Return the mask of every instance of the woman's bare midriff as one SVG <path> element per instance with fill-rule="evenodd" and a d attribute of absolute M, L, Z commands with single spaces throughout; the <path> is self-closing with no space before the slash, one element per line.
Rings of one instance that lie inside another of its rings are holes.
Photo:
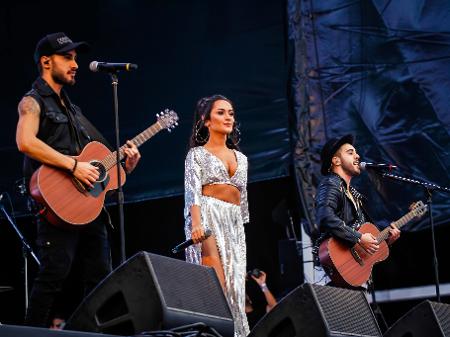
<path fill-rule="evenodd" d="M 223 184 L 212 184 L 210 185 L 204 185 L 202 188 L 202 194 L 206 196 L 212 197 L 223 201 L 237 205 L 240 205 L 240 191 L 235 187 L 231 185 Z"/>

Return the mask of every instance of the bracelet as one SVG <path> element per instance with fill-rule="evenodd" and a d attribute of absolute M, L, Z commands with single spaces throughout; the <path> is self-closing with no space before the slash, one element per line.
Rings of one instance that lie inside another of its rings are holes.
<path fill-rule="evenodd" d="M 262 283 L 260 286 L 261 290 L 264 292 L 268 290 L 267 284 L 266 283 Z"/>
<path fill-rule="evenodd" d="M 76 158 L 73 158 L 75 162 L 74 161 L 74 165 L 71 171 L 71 172 L 73 175 L 77 167 L 78 161 Z"/>

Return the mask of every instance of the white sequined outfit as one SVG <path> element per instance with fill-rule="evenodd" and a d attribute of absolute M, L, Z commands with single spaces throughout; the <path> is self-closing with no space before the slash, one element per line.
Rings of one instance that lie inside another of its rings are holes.
<path fill-rule="evenodd" d="M 231 178 L 222 161 L 202 146 L 199 146 L 191 149 L 187 155 L 185 163 L 185 210 L 184 208 L 186 238 L 190 239 L 192 227 L 190 210 L 193 205 L 199 205 L 201 212 L 201 221 L 204 229 L 210 229 L 215 238 L 225 277 L 226 294 L 233 316 L 236 337 L 243 337 L 249 334 L 249 329 L 245 311 L 245 289 L 246 255 L 245 233 L 243 224 L 249 221 L 246 183 L 248 166 L 246 156 L 234 149 L 237 161 L 237 170 Z M 240 206 L 202 195 L 202 186 L 211 184 L 227 184 L 237 187 L 240 192 L 241 202 Z M 186 262 L 201 264 L 201 244 L 195 244 L 186 249 Z"/>

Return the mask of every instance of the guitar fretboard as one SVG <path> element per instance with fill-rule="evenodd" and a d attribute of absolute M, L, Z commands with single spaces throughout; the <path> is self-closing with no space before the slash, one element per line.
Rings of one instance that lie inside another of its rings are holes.
<path fill-rule="evenodd" d="M 427 206 L 421 202 L 419 202 L 414 209 L 409 212 L 396 221 L 392 223 L 393 225 L 399 229 L 413 219 L 413 218 L 423 214 L 427 209 Z M 377 237 L 377 242 L 381 242 L 387 239 L 389 235 L 390 225 L 383 230 L 381 231 Z"/>
<path fill-rule="evenodd" d="M 133 138 L 131 141 L 133 143 L 138 147 L 140 146 L 156 134 L 163 129 L 163 128 L 159 122 L 157 122 L 152 125 Z M 101 162 L 107 171 L 112 168 L 116 163 L 117 157 L 116 150 L 104 158 Z M 129 146 L 125 144 L 119 148 L 119 162 L 124 158 L 124 150 Z"/>

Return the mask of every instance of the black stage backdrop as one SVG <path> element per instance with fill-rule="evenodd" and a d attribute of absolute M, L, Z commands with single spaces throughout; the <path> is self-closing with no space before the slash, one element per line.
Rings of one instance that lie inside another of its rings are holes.
<path fill-rule="evenodd" d="M 184 160 L 192 124 L 193 112 L 196 102 L 200 97 L 218 93 L 224 94 L 234 102 L 242 133 L 241 150 L 248 155 L 250 163 L 249 180 L 254 182 L 288 175 L 289 147 L 286 89 L 287 75 L 285 49 L 285 5 L 283 1 L 245 1 L 211 2 L 201 1 L 98 1 L 80 2 L 65 10 L 59 1 L 25 1 L 5 2 L 0 5 L 0 27 L 1 53 L 4 79 L 1 84 L 0 108 L 3 117 L 0 138 L 0 156 L 8 161 L 0 168 L 0 191 L 8 191 L 12 195 L 18 214 L 26 213 L 25 205 L 16 196 L 14 182 L 21 178 L 21 155 L 17 152 L 14 139 L 18 102 L 38 74 L 32 58 L 37 40 L 48 33 L 62 30 L 74 40 L 85 40 L 93 46 L 91 52 L 79 56 L 79 68 L 76 87 L 68 89 L 72 99 L 94 123 L 113 145 L 115 141 L 111 81 L 107 75 L 88 71 L 89 61 L 129 62 L 138 64 L 139 68 L 136 72 L 119 75 L 120 128 L 122 143 L 155 122 L 155 114 L 166 108 L 174 109 L 180 117 L 180 125 L 170 135 L 163 131 L 141 147 L 142 162 L 128 181 L 125 188 L 127 203 L 182 194 Z"/>
<path fill-rule="evenodd" d="M 125 187 L 125 220 L 128 257 L 140 249 L 172 257 L 170 249 L 184 239 L 183 222 L 183 182 L 184 160 L 192 124 L 193 111 L 198 98 L 220 92 L 233 100 L 242 132 L 241 150 L 249 157 L 249 191 L 251 223 L 246 226 L 249 268 L 257 267 L 268 272 L 268 285 L 277 293 L 281 283 L 278 267 L 277 240 L 286 238 L 285 226 L 291 223 L 285 215 L 289 207 L 296 224 L 299 217 L 296 211 L 295 185 L 289 176 L 290 146 L 288 126 L 286 41 L 285 34 L 285 2 L 276 0 L 243 2 L 235 0 L 226 2 L 165 0 L 161 1 L 93 1 L 62 5 L 59 1 L 17 1 L 0 3 L 0 20 L 1 62 L 4 66 L 0 103 L 3 118 L 0 136 L 0 154 L 4 161 L 0 169 L 0 192 L 8 192 L 12 200 L 11 206 L 6 195 L 3 201 L 7 210 L 14 208 L 19 227 L 30 243 L 34 242 L 35 228 L 24 198 L 17 192 L 16 181 L 20 182 L 22 159 L 15 146 L 15 131 L 17 119 L 17 104 L 38 74 L 33 61 L 33 53 L 37 40 L 49 32 L 63 31 L 74 40 L 86 40 L 93 47 L 89 54 L 79 55 L 79 68 L 76 87 L 68 89 L 70 96 L 113 145 L 114 141 L 111 80 L 107 75 L 88 71 L 89 61 L 130 62 L 140 65 L 137 71 L 119 75 L 120 127 L 122 143 L 155 122 L 155 114 L 166 107 L 175 110 L 180 117 L 180 125 L 170 134 L 162 132 L 141 147 L 142 160 L 135 172 L 128 177 Z M 12 229 L 3 218 L 0 222 L 0 286 L 13 286 L 15 290 L 0 293 L 0 322 L 20 324 L 23 317 L 23 262 L 20 242 Z M 117 233 L 112 232 L 113 255 L 118 256 Z M 117 208 L 111 204 L 109 208 L 115 224 L 117 219 Z M 29 259 L 30 281 L 34 275 L 36 265 Z M 76 304 L 65 296 L 69 311 Z M 174 257 L 183 259 L 183 253 Z"/>

